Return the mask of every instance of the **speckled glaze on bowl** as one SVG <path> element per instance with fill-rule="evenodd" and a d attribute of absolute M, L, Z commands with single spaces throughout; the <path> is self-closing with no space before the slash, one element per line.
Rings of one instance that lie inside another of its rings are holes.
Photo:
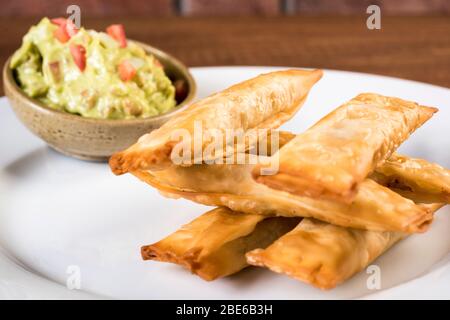
<path fill-rule="evenodd" d="M 135 142 L 142 135 L 158 128 L 171 117 L 183 109 L 194 99 L 196 92 L 196 84 L 188 69 L 179 61 L 165 52 L 145 44 L 135 41 L 149 53 L 153 54 L 162 64 L 167 75 L 173 80 L 183 79 L 188 87 L 188 93 L 185 99 L 172 110 L 161 115 L 144 119 L 122 120 L 111 120 L 87 118 L 53 109 L 39 101 L 28 97 L 17 84 L 14 78 L 13 73 L 9 66 L 10 59 L 4 64 L 3 73 L 4 90 L 16 115 L 28 129 L 46 142 L 52 148 L 64 154 L 85 160 L 106 161 L 113 153 L 125 149 Z"/>

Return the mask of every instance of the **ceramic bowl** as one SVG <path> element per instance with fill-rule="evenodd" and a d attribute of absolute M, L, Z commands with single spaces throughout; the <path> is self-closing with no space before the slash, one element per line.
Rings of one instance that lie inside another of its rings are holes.
<path fill-rule="evenodd" d="M 166 73 L 173 81 L 182 80 L 187 84 L 187 95 L 184 100 L 178 103 L 176 107 L 170 111 L 161 115 L 142 119 L 120 120 L 98 119 L 87 118 L 50 108 L 43 103 L 26 95 L 18 85 L 9 66 L 10 58 L 5 64 L 3 71 L 4 90 L 16 115 L 29 130 L 42 139 L 52 148 L 64 154 L 85 160 L 106 161 L 113 153 L 125 149 L 137 141 L 140 136 L 158 128 L 171 117 L 185 108 L 194 99 L 196 92 L 196 84 L 187 67 L 170 55 L 156 48 L 135 41 L 149 53 L 154 55 L 162 64 Z"/>

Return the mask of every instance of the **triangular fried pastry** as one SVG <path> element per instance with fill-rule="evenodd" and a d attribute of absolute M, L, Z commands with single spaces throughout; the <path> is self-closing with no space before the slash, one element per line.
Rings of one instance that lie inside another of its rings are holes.
<path fill-rule="evenodd" d="M 235 273 L 248 266 L 245 257 L 245 253 L 256 248 L 264 248 L 297 225 L 300 219 L 290 218 L 272 218 L 259 215 L 238 213 L 222 207 L 207 212 L 155 244 L 143 246 L 141 252 L 144 260 L 155 260 L 175 263 L 181 265 L 202 278 L 209 281 Z"/>
<path fill-rule="evenodd" d="M 186 134 L 194 141 L 198 140 L 194 132 L 196 128 L 201 127 L 200 139 L 200 148 L 195 148 L 194 143 L 188 145 L 192 147 L 191 154 L 193 163 L 197 163 L 199 156 L 201 162 L 209 159 L 203 159 L 203 152 L 217 131 L 221 132 L 225 138 L 224 149 L 227 144 L 234 144 L 234 137 L 225 135 L 227 130 L 250 132 L 260 129 L 275 129 L 292 117 L 300 108 L 313 85 L 322 77 L 322 70 L 293 70 L 278 71 L 264 74 L 235 85 L 225 90 L 198 101 L 175 115 L 158 129 L 141 137 L 138 142 L 127 149 L 112 156 L 109 163 L 112 170 L 115 174 L 121 174 L 131 171 L 151 169 L 156 170 L 168 167 L 173 163 L 171 156 L 174 148 L 180 142 L 180 133 Z M 253 145 L 259 134 L 248 134 L 248 140 L 234 145 L 236 152 L 244 152 Z M 228 156 L 226 149 L 212 155 L 212 157 L 224 157 Z"/>

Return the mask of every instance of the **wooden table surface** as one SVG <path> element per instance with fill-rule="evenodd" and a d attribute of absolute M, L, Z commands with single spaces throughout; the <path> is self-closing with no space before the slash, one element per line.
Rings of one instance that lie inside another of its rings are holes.
<path fill-rule="evenodd" d="M 404 17 L 382 17 L 382 30 L 367 30 L 364 16 L 317 16 L 289 16 L 287 17 L 233 17 L 159 18 L 83 19 L 83 26 L 100 30 L 112 23 L 124 23 L 128 37 L 151 44 L 173 54 L 189 66 L 240 65 L 269 65 L 324 68 L 365 72 L 392 76 L 426 82 L 450 88 L 450 16 Z M 7 58 L 20 44 L 22 36 L 36 20 L 31 18 L 11 19 L 5 18 L 0 21 L 0 62 L 3 64 Z"/>

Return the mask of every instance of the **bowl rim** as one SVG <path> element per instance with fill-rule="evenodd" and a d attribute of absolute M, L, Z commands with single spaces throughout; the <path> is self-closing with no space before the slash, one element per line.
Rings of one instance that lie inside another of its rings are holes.
<path fill-rule="evenodd" d="M 181 111 L 189 105 L 195 98 L 197 91 L 197 86 L 194 78 L 189 70 L 189 68 L 176 58 L 162 50 L 142 42 L 130 39 L 126 39 L 129 41 L 139 45 L 148 53 L 154 54 L 155 53 L 166 58 L 178 69 L 186 76 L 189 87 L 189 92 L 185 99 L 171 110 L 159 115 L 135 119 L 102 119 L 85 117 L 56 109 L 50 107 L 38 100 L 27 96 L 14 79 L 12 71 L 10 67 L 10 62 L 12 55 L 8 57 L 3 68 L 3 76 L 4 86 L 7 82 L 10 86 L 10 89 L 18 94 L 20 98 L 27 101 L 30 106 L 40 111 L 64 118 L 67 120 L 77 120 L 95 124 L 116 125 L 138 125 L 161 120 L 165 120 L 175 114 Z M 6 95 L 7 90 L 5 90 Z"/>

